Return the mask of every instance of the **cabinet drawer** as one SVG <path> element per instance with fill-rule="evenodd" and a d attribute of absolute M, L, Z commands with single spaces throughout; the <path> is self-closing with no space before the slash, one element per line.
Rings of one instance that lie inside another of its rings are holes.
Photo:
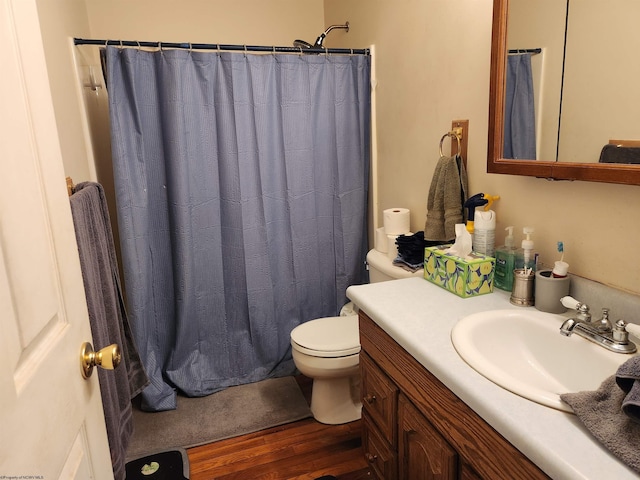
<path fill-rule="evenodd" d="M 397 480 L 397 457 L 394 451 L 390 447 L 387 441 L 383 439 L 381 434 L 372 420 L 370 419 L 365 411 L 362 418 L 363 422 L 363 446 L 364 454 L 374 478 L 381 480 Z"/>
<path fill-rule="evenodd" d="M 389 378 L 366 353 L 361 352 L 360 356 L 360 360 L 362 383 L 362 399 L 363 408 L 369 416 L 375 423 L 382 435 L 394 449 L 396 445 L 397 432 L 397 425 L 396 418 L 398 390 L 396 386 Z"/>

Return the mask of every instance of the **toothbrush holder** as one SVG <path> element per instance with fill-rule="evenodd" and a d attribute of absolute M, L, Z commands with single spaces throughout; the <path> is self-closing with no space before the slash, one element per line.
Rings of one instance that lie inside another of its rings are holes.
<path fill-rule="evenodd" d="M 535 275 L 533 271 L 529 269 L 514 269 L 514 278 L 512 292 L 510 299 L 511 303 L 518 306 L 529 306 L 534 305 L 534 283 Z"/>
<path fill-rule="evenodd" d="M 535 285 L 535 308 L 543 312 L 559 314 L 564 313 L 566 309 L 559 300 L 563 297 L 569 295 L 570 283 L 570 276 L 558 278 L 552 276 L 552 270 L 541 270 L 536 272 Z"/>

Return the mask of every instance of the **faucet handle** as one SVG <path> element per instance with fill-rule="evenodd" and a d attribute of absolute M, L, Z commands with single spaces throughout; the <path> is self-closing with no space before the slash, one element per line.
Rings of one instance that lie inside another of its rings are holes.
<path fill-rule="evenodd" d="M 581 302 L 570 296 L 565 296 L 560 299 L 560 300 L 563 306 L 567 308 L 573 309 L 579 311 L 583 305 L 584 306 L 585 306 L 588 312 L 588 306 L 587 306 Z"/>
<path fill-rule="evenodd" d="M 584 303 L 580 302 L 574 298 L 570 296 L 565 296 L 560 299 L 563 306 L 567 308 L 573 309 L 578 312 L 578 320 L 586 322 L 591 322 L 591 316 L 588 305 Z"/>
<path fill-rule="evenodd" d="M 560 300 L 563 306 L 576 310 L 578 310 L 579 307 L 581 303 L 572 297 L 570 296 L 565 296 L 560 299 Z"/>
<path fill-rule="evenodd" d="M 640 325 L 635 324 L 631 323 L 624 323 L 624 327 L 626 330 L 628 332 L 635 336 L 635 337 L 640 338 Z M 619 320 L 618 323 L 620 322 Z"/>

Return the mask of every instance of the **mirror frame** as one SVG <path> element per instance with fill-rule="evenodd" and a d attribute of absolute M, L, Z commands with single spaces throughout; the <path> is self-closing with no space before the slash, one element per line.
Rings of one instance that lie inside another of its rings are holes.
<path fill-rule="evenodd" d="M 567 163 L 536 160 L 516 160 L 503 158 L 505 90 L 506 77 L 507 39 L 507 21 L 509 0 L 494 0 L 491 56 L 488 142 L 487 173 L 531 176 L 553 180 L 576 180 L 633 185 L 640 185 L 640 166 L 623 164 L 583 163 Z"/>

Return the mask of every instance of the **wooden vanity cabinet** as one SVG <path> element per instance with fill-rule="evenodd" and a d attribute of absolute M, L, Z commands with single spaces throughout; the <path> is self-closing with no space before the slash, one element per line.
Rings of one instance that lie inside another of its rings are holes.
<path fill-rule="evenodd" d="M 360 311 L 360 337 L 362 348 L 360 356 L 363 404 L 363 448 L 373 478 L 381 480 L 458 480 L 517 480 L 549 479 L 550 478 L 498 433 L 409 354 L 364 313 Z"/>

